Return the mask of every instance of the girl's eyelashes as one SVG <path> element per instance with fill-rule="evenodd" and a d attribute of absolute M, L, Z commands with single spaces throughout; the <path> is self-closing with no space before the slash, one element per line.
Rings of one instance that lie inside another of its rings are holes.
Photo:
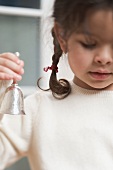
<path fill-rule="evenodd" d="M 82 46 L 83 47 L 87 49 L 94 49 L 96 47 L 96 43 L 85 43 L 81 41 L 79 42 Z"/>

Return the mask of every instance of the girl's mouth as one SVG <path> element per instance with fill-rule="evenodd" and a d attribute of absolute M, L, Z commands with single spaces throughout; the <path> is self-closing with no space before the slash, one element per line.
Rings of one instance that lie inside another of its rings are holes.
<path fill-rule="evenodd" d="M 89 73 L 92 78 L 98 80 L 104 80 L 109 78 L 112 74 L 113 73 L 105 73 L 95 72 L 91 72 Z"/>

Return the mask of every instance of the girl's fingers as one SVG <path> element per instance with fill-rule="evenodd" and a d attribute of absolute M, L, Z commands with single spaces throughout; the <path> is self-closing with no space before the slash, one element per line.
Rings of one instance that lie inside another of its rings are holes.
<path fill-rule="evenodd" d="M 4 81 L 6 77 L 9 79 L 15 79 L 19 81 L 23 78 L 22 77 L 21 75 L 14 72 L 13 71 L 6 67 L 0 66 L 0 79 L 4 79 Z"/>
<path fill-rule="evenodd" d="M 22 76 L 21 76 L 24 72 L 23 66 L 24 68 L 24 62 L 18 58 L 15 54 L 11 53 L 3 53 L 1 54 L 0 55 L 0 79 L 3 80 L 8 80 L 13 79 L 17 81 L 20 81 L 22 78 Z"/>
<path fill-rule="evenodd" d="M 0 80 L 9 80 L 13 79 L 13 76 L 6 73 L 4 73 L 0 72 Z"/>
<path fill-rule="evenodd" d="M 22 60 L 20 60 L 20 64 L 18 64 L 22 67 L 24 67 L 24 61 Z"/>
<path fill-rule="evenodd" d="M 20 60 L 15 54 L 11 53 L 2 53 L 1 55 L 0 53 L 0 58 L 8 59 L 18 64 L 20 64 Z"/>
<path fill-rule="evenodd" d="M 11 60 L 4 58 L 0 57 L 0 68 L 1 66 L 0 70 L 3 71 L 5 71 L 1 69 L 5 67 L 8 68 L 14 72 L 18 73 L 19 74 L 23 74 L 24 72 L 23 65 L 24 67 L 24 62 L 20 60 L 20 62 L 19 60 L 20 64 L 18 64 Z"/>
<path fill-rule="evenodd" d="M 20 81 L 22 78 L 23 77 L 19 75 L 17 76 L 13 76 L 9 74 L 0 72 L 0 80 L 8 80 L 15 79 L 16 81 Z"/>

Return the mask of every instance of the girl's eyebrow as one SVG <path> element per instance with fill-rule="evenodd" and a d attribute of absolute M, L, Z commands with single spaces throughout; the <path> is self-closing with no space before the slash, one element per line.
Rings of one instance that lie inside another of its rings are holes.
<path fill-rule="evenodd" d="M 77 34 L 83 35 L 90 40 L 93 40 L 93 38 L 98 38 L 96 39 L 100 38 L 94 33 L 87 30 L 80 30 L 76 32 L 78 33 Z"/>
<path fill-rule="evenodd" d="M 83 34 L 89 36 L 96 36 L 94 33 L 90 32 L 87 30 L 80 30 L 76 32 L 79 34 Z"/>

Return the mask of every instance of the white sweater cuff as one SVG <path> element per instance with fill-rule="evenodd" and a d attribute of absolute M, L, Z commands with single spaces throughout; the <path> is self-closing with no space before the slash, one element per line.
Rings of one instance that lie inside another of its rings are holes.
<path fill-rule="evenodd" d="M 12 82 L 12 80 L 0 80 L 0 107 L 2 102 L 7 86 L 8 87 Z M 1 113 L 0 116 L 0 121 L 3 115 Z"/>

